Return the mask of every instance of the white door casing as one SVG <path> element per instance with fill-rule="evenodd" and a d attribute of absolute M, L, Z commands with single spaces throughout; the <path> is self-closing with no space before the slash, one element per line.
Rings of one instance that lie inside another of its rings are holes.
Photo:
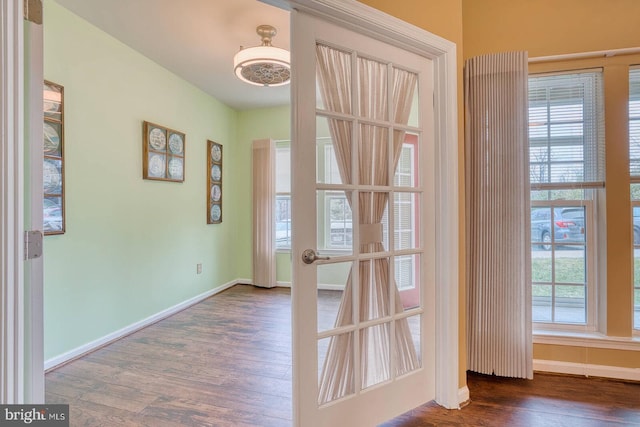
<path fill-rule="evenodd" d="M 26 107 L 28 132 L 24 156 L 28 156 L 28 169 L 24 172 L 29 175 L 28 186 L 25 182 L 25 201 L 28 208 L 25 227 L 29 230 L 43 232 L 43 85 L 44 78 L 43 65 L 43 25 L 25 21 L 25 67 Z M 28 323 L 25 327 L 25 402 L 36 404 L 43 404 L 45 399 L 44 390 L 44 255 L 25 261 L 25 307 Z"/>
<path fill-rule="evenodd" d="M 0 149 L 0 245 L 0 314 L 0 404 L 23 403 L 24 377 L 24 344 L 25 310 L 23 258 L 24 254 L 23 239 L 23 223 L 24 186 L 23 177 L 24 126 L 23 57 L 24 48 L 23 35 L 23 2 L 19 0 L 5 0 L 0 4 L 0 90 L 1 96 L 0 127 L 1 138 Z"/>

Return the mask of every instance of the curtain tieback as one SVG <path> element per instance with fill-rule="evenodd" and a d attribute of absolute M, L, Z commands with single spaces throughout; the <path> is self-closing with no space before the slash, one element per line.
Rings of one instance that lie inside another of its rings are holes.
<path fill-rule="evenodd" d="M 359 241 L 360 245 L 364 245 L 374 243 L 382 243 L 383 237 L 383 228 L 382 223 L 376 223 L 374 224 L 360 224 L 360 237 Z"/>

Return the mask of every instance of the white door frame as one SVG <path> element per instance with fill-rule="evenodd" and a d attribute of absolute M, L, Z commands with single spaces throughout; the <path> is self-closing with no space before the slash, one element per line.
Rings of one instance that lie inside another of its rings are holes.
<path fill-rule="evenodd" d="M 24 0 L 3 0 L 1 8 L 0 29 L 2 44 L 0 48 L 0 82 L 2 94 L 0 132 L 2 136 L 0 147 L 0 311 L 0 404 L 44 403 L 43 320 L 43 266 L 42 257 L 25 262 L 24 236 L 25 226 L 32 224 L 42 224 L 42 131 L 43 35 L 41 25 L 24 21 Z M 30 173 L 29 188 L 25 187 L 25 172 Z M 29 169 L 25 169 L 25 156 L 28 156 Z M 24 208 L 29 194 L 28 209 Z M 25 127 L 28 122 L 29 128 L 28 133 Z"/>
<path fill-rule="evenodd" d="M 2 93 L 0 119 L 0 228 L 0 375 L 0 404 L 23 403 L 24 387 L 24 331 L 25 323 L 24 278 L 23 261 L 24 253 L 23 240 L 24 184 L 23 180 L 24 124 L 23 107 L 24 103 L 23 80 L 23 0 L 3 0 L 0 7 L 0 92 Z"/>
<path fill-rule="evenodd" d="M 25 143 L 25 156 L 29 156 L 27 172 L 30 178 L 27 188 L 25 185 L 25 196 L 28 200 L 29 211 L 25 219 L 25 229 L 43 232 L 43 111 L 44 54 L 43 25 L 25 21 L 25 82 L 27 113 L 28 134 Z M 26 261 L 24 287 L 25 315 L 29 322 L 25 327 L 25 382 L 24 387 L 25 403 L 45 404 L 44 382 L 44 250 L 42 256 Z"/>
<path fill-rule="evenodd" d="M 326 20 L 430 59 L 434 62 L 434 83 L 436 190 L 436 357 L 436 402 L 447 408 L 458 408 L 466 393 L 462 392 L 459 399 L 459 350 L 458 346 L 459 328 L 459 250 L 458 169 L 457 77 L 456 44 L 353 0 L 261 0 L 267 3 L 290 10 L 295 9 Z M 292 328 L 296 328 L 297 314 L 292 310 Z M 294 397 L 300 384 L 294 382 Z M 293 110 L 293 129 L 297 115 Z M 297 420 L 296 407 L 294 403 L 294 420 Z M 299 95 L 292 89 L 292 99 Z M 292 28 L 291 38 L 296 38 Z M 291 292 L 296 292 L 295 283 Z"/>

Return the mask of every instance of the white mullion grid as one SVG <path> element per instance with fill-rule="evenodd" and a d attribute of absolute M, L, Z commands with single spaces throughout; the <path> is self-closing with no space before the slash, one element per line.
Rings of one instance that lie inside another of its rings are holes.
<path fill-rule="evenodd" d="M 552 238 L 551 247 L 551 282 L 533 282 L 531 284 L 550 285 L 552 290 L 551 299 L 551 322 L 545 322 L 537 321 L 533 323 L 545 329 L 553 329 L 583 331 L 594 331 L 597 314 L 596 292 L 595 247 L 595 231 L 593 211 L 593 200 L 531 200 L 531 207 L 550 208 L 550 229 Z M 586 238 L 584 243 L 577 243 L 569 246 L 583 247 L 585 252 L 585 279 L 584 283 L 568 282 L 556 283 L 556 277 L 555 258 L 556 246 L 563 246 L 555 242 L 555 209 L 559 207 L 574 207 L 576 206 L 584 207 L 585 217 L 585 234 Z M 556 289 L 557 285 L 562 286 L 582 285 L 585 289 L 585 323 L 560 323 L 556 322 L 555 308 L 556 304 Z"/>
<path fill-rule="evenodd" d="M 635 319 L 635 298 L 636 293 L 640 293 L 640 285 L 635 285 L 635 277 L 638 272 L 636 272 L 635 259 L 635 250 L 640 249 L 640 245 L 635 243 L 635 233 L 634 228 L 632 224 L 632 260 L 634 267 L 632 278 L 632 326 L 633 334 L 636 335 L 640 334 L 640 324 L 636 324 Z M 635 200 L 631 199 L 632 211 L 632 222 L 633 224 L 633 209 L 639 207 L 640 207 L 640 200 Z M 637 177 L 639 183 L 640 181 L 640 177 Z M 634 183 L 632 180 L 632 184 Z"/>
<path fill-rule="evenodd" d="M 356 331 L 358 329 L 363 329 L 380 325 L 384 325 L 386 323 L 394 323 L 399 320 L 424 313 L 424 308 L 418 307 L 400 313 L 379 317 L 378 318 L 360 321 L 358 326 L 354 324 L 342 326 L 337 328 L 327 330 L 318 333 L 318 338 L 319 340 L 332 337 L 332 336 L 339 335 Z"/>
<path fill-rule="evenodd" d="M 359 284 L 360 280 L 359 275 L 360 259 L 361 255 L 360 250 L 359 209 L 359 192 L 358 188 L 359 182 L 358 146 L 360 138 L 360 133 L 359 118 L 360 114 L 359 107 L 359 80 L 357 62 L 358 55 L 354 50 L 351 54 L 351 101 L 352 113 L 351 124 L 352 128 L 351 153 L 351 183 L 355 189 L 351 192 L 352 204 L 351 202 L 352 214 L 352 244 L 355 260 L 352 269 L 352 280 L 353 320 L 354 328 L 353 332 L 354 382 L 354 393 L 357 397 L 362 392 L 360 341 L 360 301 Z"/>
<path fill-rule="evenodd" d="M 396 130 L 400 130 L 420 136 L 423 130 L 419 127 L 394 123 L 387 120 L 379 120 L 361 117 L 357 117 L 353 114 L 346 114 L 337 112 L 333 112 L 321 109 L 316 109 L 316 116 L 328 119 L 333 119 L 345 121 L 352 121 L 357 120 L 358 124 L 362 124 L 381 127 L 392 127 Z M 329 139 L 326 137 L 320 137 L 316 139 Z"/>
<path fill-rule="evenodd" d="M 595 226 L 594 204 L 592 200 L 582 201 L 585 211 L 585 233 L 587 233 L 585 241 L 585 254 L 586 258 L 585 275 L 585 291 L 586 303 L 585 308 L 586 328 L 591 331 L 595 331 L 596 327 L 596 320 L 598 317 L 597 306 L 598 308 L 597 300 L 596 279 L 597 271 L 596 254 L 595 250 L 596 244 Z"/>
<path fill-rule="evenodd" d="M 396 353 L 395 348 L 396 344 L 395 297 L 395 257 L 394 253 L 395 247 L 395 212 L 394 205 L 395 201 L 394 182 L 395 172 L 394 153 L 394 135 L 395 107 L 393 101 L 393 64 L 387 62 L 387 119 L 388 123 L 387 128 L 388 135 L 387 154 L 388 169 L 387 186 L 391 187 L 387 195 L 388 199 L 387 203 L 388 223 L 388 249 L 387 247 L 389 269 L 388 273 L 390 313 L 393 320 L 389 323 L 390 333 L 389 349 L 390 373 L 389 379 L 392 381 L 396 379 Z"/>
<path fill-rule="evenodd" d="M 634 335 L 640 335 L 640 323 L 635 323 L 635 306 L 636 294 L 640 292 L 640 285 L 635 284 L 636 269 L 635 264 L 635 250 L 640 249 L 640 245 L 635 245 L 635 236 L 633 224 L 633 208 L 640 206 L 640 201 L 631 199 L 632 209 L 632 240 L 634 241 L 632 247 L 632 257 L 634 268 L 634 272 L 632 278 L 632 330 Z M 640 123 L 640 116 L 631 116 L 631 110 L 629 113 L 629 130 L 631 130 L 631 123 Z M 640 175 L 630 175 L 630 184 L 640 184 Z M 637 72 L 640 68 L 638 65 L 630 66 L 630 72 L 632 71 Z M 631 146 L 631 134 L 629 134 L 629 146 Z M 637 158 L 632 160 L 638 160 Z"/>
<path fill-rule="evenodd" d="M 555 205 L 550 205 L 550 217 L 551 221 L 550 226 L 551 240 L 550 244 L 551 264 L 551 323 L 555 324 L 556 320 L 555 318 L 556 298 L 556 258 L 555 254 L 556 250 L 555 240 L 556 242 L 555 229 Z"/>

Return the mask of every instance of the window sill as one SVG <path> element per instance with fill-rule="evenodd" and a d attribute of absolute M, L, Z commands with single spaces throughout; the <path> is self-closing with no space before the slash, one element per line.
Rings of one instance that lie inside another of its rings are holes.
<path fill-rule="evenodd" d="M 640 336 L 635 335 L 631 337 L 614 337 L 595 332 L 577 332 L 538 330 L 533 332 L 533 343 L 538 344 L 557 345 L 608 349 L 632 351 L 640 351 Z"/>

